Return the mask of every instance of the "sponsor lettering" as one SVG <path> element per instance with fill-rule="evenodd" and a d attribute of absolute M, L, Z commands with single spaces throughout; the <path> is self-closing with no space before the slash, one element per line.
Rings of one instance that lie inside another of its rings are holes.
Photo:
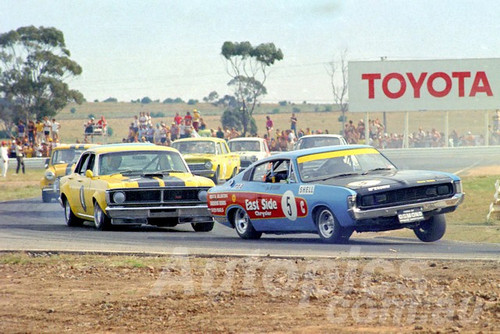
<path fill-rule="evenodd" d="M 301 185 L 299 188 L 298 194 L 301 195 L 310 195 L 314 194 L 315 186 L 313 185 Z"/>
<path fill-rule="evenodd" d="M 370 191 L 374 191 L 386 189 L 390 188 L 390 185 L 383 185 L 381 186 L 371 187 L 366 190 Z"/>
<path fill-rule="evenodd" d="M 227 202 L 225 201 L 210 201 L 209 205 L 212 206 L 226 206 L 227 204 Z"/>
<path fill-rule="evenodd" d="M 395 72 L 387 74 L 383 78 L 381 73 L 365 73 L 361 75 L 361 79 L 367 81 L 368 85 L 368 99 L 375 99 L 375 85 L 381 84 L 382 91 L 387 98 L 394 99 L 398 99 L 405 95 L 407 91 L 411 91 L 415 99 L 421 98 L 422 89 L 426 90 L 433 97 L 440 98 L 448 96 L 454 85 L 458 86 L 456 90 L 458 97 L 474 97 L 478 94 L 486 94 L 486 96 L 494 96 L 486 72 L 480 71 L 473 73 L 469 71 L 457 71 L 450 74 L 445 72 L 433 72 L 435 73 L 422 72 L 417 75 L 413 73 L 409 72 L 403 74 Z M 466 86 L 472 79 L 471 89 L 466 92 Z"/>

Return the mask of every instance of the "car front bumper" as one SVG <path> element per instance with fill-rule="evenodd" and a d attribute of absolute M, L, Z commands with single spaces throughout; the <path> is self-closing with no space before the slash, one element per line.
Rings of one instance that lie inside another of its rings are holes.
<path fill-rule="evenodd" d="M 128 220 L 134 220 L 152 218 L 185 218 L 186 222 L 208 222 L 213 220 L 207 206 L 205 205 L 200 205 L 196 206 L 169 206 L 147 207 L 132 207 L 108 206 L 105 211 L 111 219 Z"/>
<path fill-rule="evenodd" d="M 367 210 L 362 210 L 356 207 L 350 210 L 350 213 L 353 219 L 357 220 L 374 219 L 384 217 L 390 217 L 397 216 L 399 212 L 410 209 L 421 208 L 423 213 L 434 212 L 438 213 L 450 208 L 454 208 L 464 201 L 464 193 L 459 193 L 450 198 L 420 203 L 414 203 L 397 206 Z"/>

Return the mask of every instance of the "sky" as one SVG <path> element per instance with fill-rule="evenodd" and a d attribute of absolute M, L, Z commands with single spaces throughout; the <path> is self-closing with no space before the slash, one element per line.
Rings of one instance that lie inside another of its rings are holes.
<path fill-rule="evenodd" d="M 70 88 L 80 90 L 88 101 L 103 100 L 112 97 L 125 102 L 146 97 L 162 101 L 167 98 L 202 99 L 215 90 L 220 96 L 233 93 L 226 83 L 231 79 L 226 71 L 226 64 L 220 53 L 224 41 L 240 42 L 248 41 L 255 46 L 262 43 L 273 43 L 282 50 L 285 58 L 269 68 L 269 76 L 265 84 L 268 94 L 262 98 L 262 102 L 290 101 L 300 103 L 329 103 L 333 101 L 328 65 L 332 60 L 338 63 L 344 50 L 348 61 L 371 60 L 377 61 L 384 57 L 388 60 L 487 58 L 500 57 L 500 0 L 471 1 L 459 0 L 346 0 L 342 1 L 314 0 L 254 0 L 250 1 L 230 0 L 163 0 L 0 0 L 0 33 L 31 25 L 57 28 L 62 31 L 72 59 L 83 67 L 83 75 L 67 80 Z"/>

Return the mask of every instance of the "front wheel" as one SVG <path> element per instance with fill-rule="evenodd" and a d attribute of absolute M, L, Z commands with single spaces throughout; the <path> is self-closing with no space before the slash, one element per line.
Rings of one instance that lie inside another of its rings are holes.
<path fill-rule="evenodd" d="M 77 217 L 73 212 L 71 208 L 68 199 L 64 200 L 64 205 L 65 221 L 67 226 L 72 227 L 78 226 L 82 226 L 83 222 L 83 220 Z"/>
<path fill-rule="evenodd" d="M 423 242 L 432 242 L 436 241 L 440 239 L 444 236 L 446 229 L 446 222 L 445 217 L 442 213 L 441 215 L 437 215 L 430 218 L 420 223 L 420 225 L 416 228 L 414 230 L 415 235 Z"/>
<path fill-rule="evenodd" d="M 316 223 L 319 235 L 322 240 L 329 243 L 346 243 L 349 239 L 353 232 L 353 230 L 348 228 L 342 227 L 331 211 L 327 208 L 323 208 L 316 216 Z"/>
<path fill-rule="evenodd" d="M 110 218 L 106 215 L 97 202 L 95 202 L 94 205 L 94 220 L 95 228 L 102 231 L 107 230 L 111 228 L 111 222 Z"/>
<path fill-rule="evenodd" d="M 255 230 L 247 213 L 242 208 L 238 208 L 234 214 L 232 218 L 232 222 L 236 230 L 238 235 L 243 239 L 258 239 L 261 237 L 262 233 Z"/>
<path fill-rule="evenodd" d="M 192 223 L 191 225 L 194 231 L 199 232 L 207 232 L 212 231 L 212 230 L 214 226 L 214 222 L 210 222 L 212 223 Z"/>

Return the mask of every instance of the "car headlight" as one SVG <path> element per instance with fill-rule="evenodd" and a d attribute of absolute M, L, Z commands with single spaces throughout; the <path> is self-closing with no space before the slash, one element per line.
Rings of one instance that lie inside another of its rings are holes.
<path fill-rule="evenodd" d="M 199 191 L 198 195 L 198 199 L 203 202 L 207 202 L 207 191 L 205 190 L 201 190 L 203 191 Z"/>
<path fill-rule="evenodd" d="M 461 181 L 455 181 L 454 183 L 455 187 L 455 191 L 458 195 L 458 193 L 463 193 L 462 185 Z"/>
<path fill-rule="evenodd" d="M 113 193 L 113 202 L 118 203 L 116 204 L 121 204 L 125 202 L 125 193 L 120 191 Z"/>
<path fill-rule="evenodd" d="M 352 209 L 356 207 L 356 197 L 358 196 L 354 195 L 352 195 L 347 197 L 347 201 L 348 209 Z"/>
<path fill-rule="evenodd" d="M 55 173 L 49 170 L 50 171 L 46 171 L 45 174 L 45 178 L 50 181 L 54 180 L 55 177 Z"/>
<path fill-rule="evenodd" d="M 211 170 L 213 165 L 211 161 L 206 161 L 204 165 L 206 169 Z"/>

